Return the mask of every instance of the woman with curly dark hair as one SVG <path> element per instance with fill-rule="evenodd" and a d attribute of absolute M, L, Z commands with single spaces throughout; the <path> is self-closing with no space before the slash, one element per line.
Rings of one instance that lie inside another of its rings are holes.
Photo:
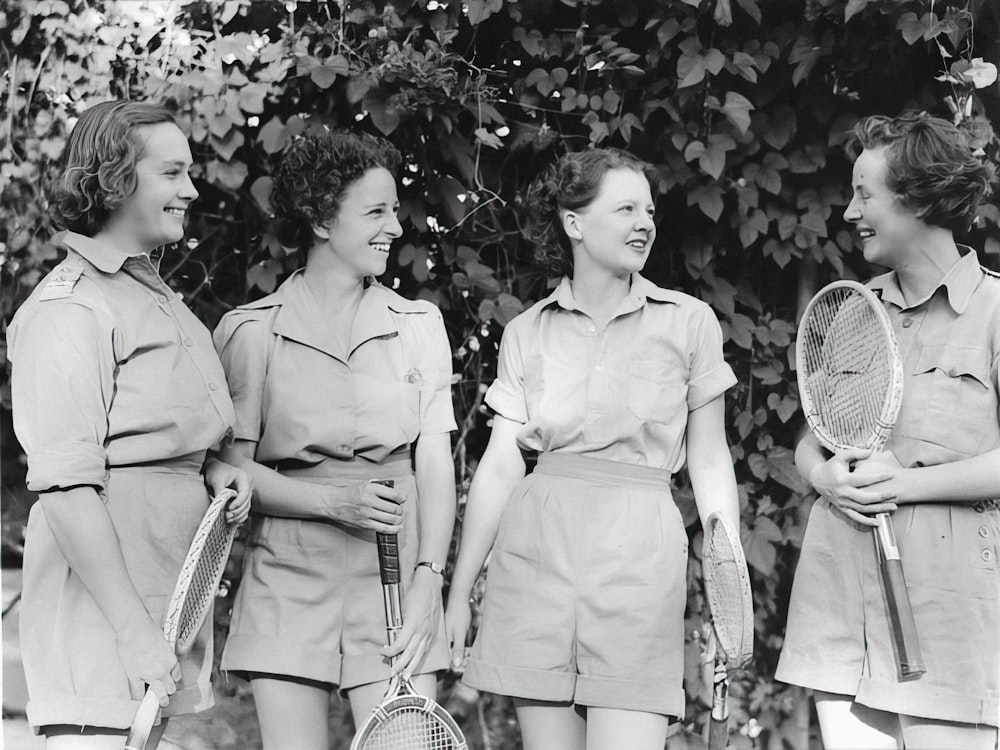
<path fill-rule="evenodd" d="M 981 267 L 974 249 L 956 243 L 954 234 L 968 231 L 993 177 L 993 170 L 973 152 L 960 129 L 925 113 L 908 113 L 896 118 L 873 116 L 858 123 L 854 135 L 861 150 L 853 169 L 853 197 L 843 217 L 856 225 L 866 261 L 892 269 L 867 283 L 881 298 L 897 336 L 905 372 L 902 408 L 886 449 L 878 454 L 850 449 L 829 455 L 811 434 L 801 439 L 796 452 L 797 467 L 819 494 L 809 518 L 793 588 L 787 630 L 776 678 L 813 689 L 825 748 L 993 750 L 996 746 L 1000 671 L 1000 505 L 1000 278 Z M 876 512 L 891 511 L 926 671 L 918 681 L 899 682 L 871 532 Z"/>
<path fill-rule="evenodd" d="M 329 697 L 336 687 L 348 697 L 356 724 L 364 720 L 381 698 L 390 675 L 387 657 L 398 656 L 394 669 L 413 676 L 418 691 L 434 696 L 436 671 L 447 667 L 441 596 L 444 566 L 452 534 L 456 500 L 449 431 L 456 428 L 450 394 L 451 353 L 441 314 L 429 301 L 411 301 L 372 280 L 384 273 L 392 242 L 401 235 L 395 175 L 401 155 L 383 139 L 344 132 L 323 132 L 294 140 L 276 170 L 271 198 L 281 237 L 298 243 L 307 260 L 275 293 L 228 313 L 215 333 L 237 411 L 236 442 L 226 456 L 255 478 L 254 522 L 222 666 L 250 678 L 265 750 L 327 750 Z M 393 648 L 387 647 L 374 533 L 399 533 L 404 627 Z M 392 479 L 394 488 L 377 482 Z"/>
<path fill-rule="evenodd" d="M 495 412 L 491 436 L 471 486 L 448 604 L 447 620 L 454 661 L 459 666 L 470 621 L 470 593 L 486 557 L 490 555 L 481 626 L 463 679 L 477 688 L 513 697 L 525 750 L 662 750 L 670 718 L 683 716 L 684 611 L 686 600 L 687 534 L 670 492 L 670 476 L 687 464 L 701 517 L 717 511 L 739 527 L 736 483 L 724 429 L 724 392 L 737 381 L 723 358 L 721 327 L 708 305 L 685 294 L 657 287 L 640 275 L 656 238 L 651 168 L 624 151 L 597 149 L 567 154 L 537 177 L 525 196 L 527 233 L 543 266 L 564 275 L 556 291 L 508 323 L 502 339 L 497 377 L 485 398 Z M 528 476 L 522 451 L 538 453 L 537 466 Z"/>
<path fill-rule="evenodd" d="M 230 521 L 244 521 L 250 506 L 250 486 L 246 474 L 207 455 L 229 437 L 235 418 L 223 371 L 207 330 L 159 276 L 154 251 L 183 239 L 185 213 L 198 194 L 189 176 L 192 153 L 170 110 L 151 103 L 112 100 L 86 109 L 69 136 L 58 175 L 49 192 L 54 220 L 65 229 L 51 243 L 67 255 L 18 310 L 8 331 L 14 427 L 28 461 L 27 484 L 40 495 L 30 512 L 26 534 L 20 638 L 29 695 L 27 718 L 51 748 L 121 748 L 147 685 L 160 695 L 166 717 L 211 707 L 212 627 L 210 618 L 191 651 L 178 661 L 161 631 L 165 609 L 189 545 L 213 494 L 233 485 L 240 491 L 228 510 Z"/>

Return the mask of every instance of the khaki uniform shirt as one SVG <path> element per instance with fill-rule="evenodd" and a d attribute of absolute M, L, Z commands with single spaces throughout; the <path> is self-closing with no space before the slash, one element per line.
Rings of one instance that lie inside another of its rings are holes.
<path fill-rule="evenodd" d="M 683 293 L 662 289 L 635 273 L 629 294 L 602 332 L 574 298 L 568 277 L 552 293 L 510 322 L 502 338 L 497 378 L 486 394 L 486 403 L 504 417 L 524 424 L 517 441 L 525 450 L 566 452 L 678 472 L 686 460 L 685 435 L 689 412 L 707 404 L 737 382 L 734 374 L 723 358 L 721 328 L 709 305 Z"/>
<path fill-rule="evenodd" d="M 41 283 L 18 310 L 7 332 L 9 359 L 13 364 L 11 381 L 14 427 L 28 460 L 27 486 L 36 492 L 88 484 L 104 490 L 108 468 L 164 461 L 220 446 L 235 418 L 223 371 L 206 328 L 161 278 L 148 255 L 131 256 L 79 234 L 65 231 L 53 239 L 68 250 L 67 256 Z"/>

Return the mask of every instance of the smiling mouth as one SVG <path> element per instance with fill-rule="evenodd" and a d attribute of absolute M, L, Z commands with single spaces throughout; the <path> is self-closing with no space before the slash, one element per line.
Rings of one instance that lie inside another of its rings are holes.
<path fill-rule="evenodd" d="M 183 218 L 186 214 L 186 209 L 170 208 L 165 208 L 164 212 L 176 217 Z"/>
<path fill-rule="evenodd" d="M 875 236 L 876 232 L 871 229 L 858 229 L 857 233 L 862 242 L 863 242 Z"/>
<path fill-rule="evenodd" d="M 390 247 L 390 243 L 371 243 L 371 245 L 376 251 L 381 252 L 388 254 Z"/>
<path fill-rule="evenodd" d="M 645 250 L 648 245 L 649 244 L 647 240 L 632 240 L 626 243 L 626 244 L 631 247 L 638 250 Z"/>

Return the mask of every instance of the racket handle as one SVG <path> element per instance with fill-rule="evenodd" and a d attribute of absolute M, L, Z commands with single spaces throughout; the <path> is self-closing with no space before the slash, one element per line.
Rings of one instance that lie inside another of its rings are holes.
<path fill-rule="evenodd" d="M 709 750 L 724 750 L 728 744 L 728 677 L 723 673 L 721 679 L 717 676 L 713 688 L 713 699 L 710 717 L 709 734 L 709 741 L 708 746 Z"/>
<path fill-rule="evenodd" d="M 147 690 L 133 720 L 125 745 L 124 750 L 146 750 L 148 740 L 159 713 L 159 700 L 155 692 L 151 690 Z"/>
<path fill-rule="evenodd" d="M 879 559 L 899 671 L 901 681 L 917 680 L 927 671 L 923 661 L 915 622 L 907 590 L 902 566 L 890 516 L 886 513 L 879 513 L 876 517 L 880 525 L 874 529 L 874 538 Z"/>
<path fill-rule="evenodd" d="M 400 567 L 397 535 L 393 534 L 377 533 L 376 537 L 381 581 L 383 585 L 396 584 L 400 583 Z M 394 486 L 394 480 L 376 480 L 375 483 L 390 487 Z"/>

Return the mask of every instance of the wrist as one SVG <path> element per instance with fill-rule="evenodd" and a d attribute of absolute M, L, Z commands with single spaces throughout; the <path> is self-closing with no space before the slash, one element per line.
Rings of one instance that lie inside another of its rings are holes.
<path fill-rule="evenodd" d="M 428 576 L 432 576 L 439 582 L 443 584 L 444 576 L 444 566 L 436 562 L 429 560 L 422 560 L 416 563 L 415 570 L 415 575 L 420 574 Z"/>

